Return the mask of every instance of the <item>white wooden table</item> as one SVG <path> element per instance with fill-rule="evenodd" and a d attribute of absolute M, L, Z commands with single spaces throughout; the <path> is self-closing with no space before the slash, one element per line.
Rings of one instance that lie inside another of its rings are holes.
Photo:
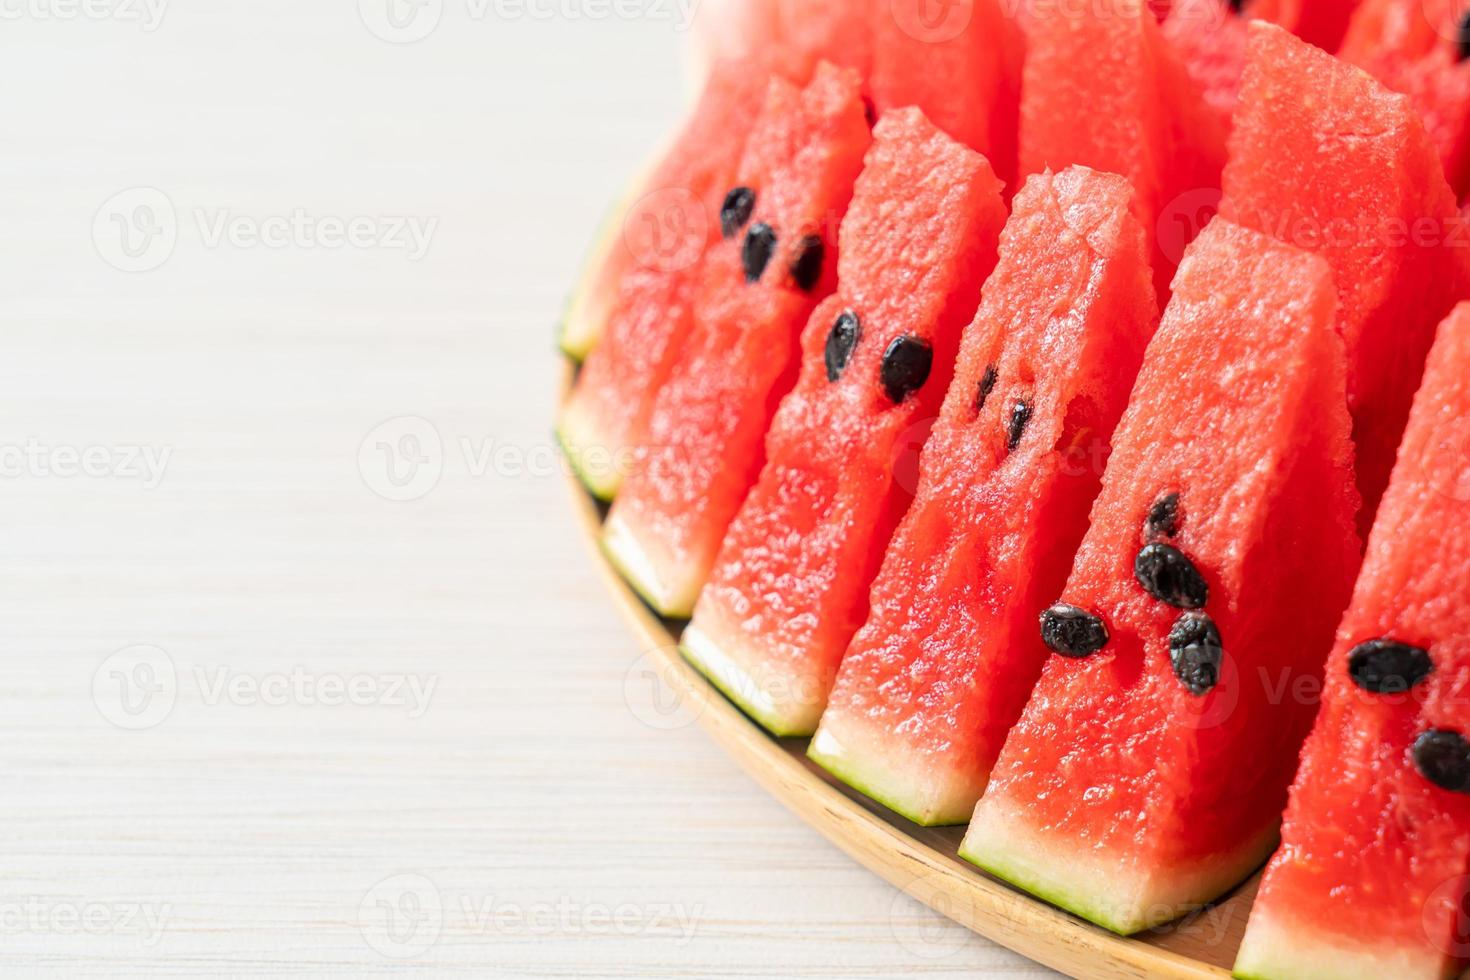
<path fill-rule="evenodd" d="M 619 184 L 677 114 L 679 37 L 666 0 L 621 5 L 429 0 L 392 22 L 373 0 L 88 0 L 6 4 L 0 34 L 3 355 L 0 359 L 1 756 L 6 817 L 0 824 L 0 970 L 7 975 L 368 974 L 845 977 L 951 974 L 1033 977 L 1048 973 L 951 926 L 863 871 L 764 796 L 693 727 L 664 727 L 635 668 L 641 654 L 607 602 L 573 525 L 550 435 L 557 367 L 551 331 L 595 224 Z"/>

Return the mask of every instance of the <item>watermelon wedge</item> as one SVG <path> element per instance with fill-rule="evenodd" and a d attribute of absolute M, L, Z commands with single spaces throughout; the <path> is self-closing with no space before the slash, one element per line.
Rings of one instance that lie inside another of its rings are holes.
<path fill-rule="evenodd" d="M 677 362 L 651 407 L 647 432 L 604 527 L 602 543 L 607 554 L 651 605 L 665 616 L 688 616 L 726 530 L 761 467 L 763 438 L 778 402 L 794 381 L 800 331 L 818 303 L 834 289 L 838 229 L 871 138 L 856 73 L 823 64 L 805 91 L 776 79 L 750 138 L 722 223 L 730 237 L 716 244 L 703 261 L 690 329 Z"/>
<path fill-rule="evenodd" d="M 878 111 L 917 105 L 945 133 L 983 154 L 1001 180 L 1011 183 L 1015 180 L 1022 43 L 1019 28 L 1003 14 L 999 0 L 866 0 L 872 7 L 874 50 L 870 90 Z"/>
<path fill-rule="evenodd" d="M 781 405 L 766 441 L 766 466 L 730 528 L 682 643 L 686 657 L 759 722 L 779 736 L 813 732 L 841 655 L 866 614 L 868 588 L 894 526 L 913 495 L 897 478 L 894 464 L 920 444 L 951 376 L 961 331 L 979 303 L 980 286 L 995 262 L 996 241 L 1006 217 L 998 180 L 983 157 L 946 137 L 915 108 L 883 115 L 841 231 L 837 294 L 820 306 L 803 333 L 800 383 Z"/>
<path fill-rule="evenodd" d="M 967 823 L 1009 729 L 1018 719 L 1047 654 L 1036 630 L 1036 613 L 1061 592 L 1096 495 L 1113 428 L 1121 415 L 1158 314 L 1144 235 L 1131 213 L 1131 189 L 1123 178 L 1078 168 L 1032 176 L 1017 194 L 979 314 L 967 331 L 953 384 L 922 455 L 918 494 L 894 538 L 874 587 L 868 620 L 849 647 L 808 755 L 830 771 L 919 824 Z"/>
<path fill-rule="evenodd" d="M 558 422 L 557 434 L 565 455 L 584 486 L 599 499 L 610 500 L 617 494 L 637 447 L 644 442 L 654 399 L 668 378 L 690 329 L 704 256 L 722 236 L 723 217 L 739 158 L 728 153 L 740 134 L 749 130 L 763 103 L 770 78 L 753 62 L 731 62 L 717 67 L 688 131 L 661 172 L 673 180 L 672 168 L 681 167 L 698 193 L 682 183 L 649 190 L 629 217 L 621 246 L 640 260 L 622 273 L 617 299 L 606 312 L 602 341 L 589 352 Z"/>
<path fill-rule="evenodd" d="M 1359 561 L 1341 342 L 1333 330 L 1334 303 L 1330 269 L 1322 259 L 1216 218 L 1189 249 L 1118 430 L 1091 522 L 1062 598 L 1041 615 L 1041 636 L 1054 651 L 1018 725 L 1010 733 L 962 846 L 961 855 L 1018 886 L 1117 933 L 1128 934 L 1169 920 L 1217 897 L 1261 863 L 1270 851 L 1301 741 L 1309 728 L 1314 706 L 1280 695 L 1317 678 Z"/>
<path fill-rule="evenodd" d="M 1156 287 L 1165 298 L 1183 246 L 1197 229 L 1190 227 L 1178 250 L 1167 252 L 1158 246 L 1158 228 L 1167 211 L 1183 198 L 1217 187 L 1224 158 L 1223 129 L 1161 33 L 1153 13 L 1143 0 L 1120 0 L 1107 4 L 1037 8 L 1028 27 L 1028 48 L 1023 77 L 1020 131 L 1020 173 L 1026 175 L 1076 164 L 1123 175 L 1133 185 L 1138 218 L 1153 249 Z"/>
<path fill-rule="evenodd" d="M 1338 56 L 1370 72 L 1389 88 L 1410 96 L 1440 154 L 1447 178 L 1458 197 L 1470 190 L 1470 65 L 1465 59 L 1470 50 L 1470 4 L 1460 0 L 1366 0 L 1354 16 Z"/>
<path fill-rule="evenodd" d="M 1220 215 L 1322 255 L 1331 265 L 1339 295 L 1339 328 L 1348 349 L 1348 398 L 1355 422 L 1359 487 L 1365 504 L 1361 527 L 1366 528 L 1386 482 L 1436 325 L 1469 287 L 1465 230 L 1435 152 L 1409 100 L 1386 89 L 1366 74 L 1266 23 L 1251 22 L 1250 55 L 1223 181 Z"/>
<path fill-rule="evenodd" d="M 1268 980 L 1326 977 L 1368 980 L 1442 980 L 1454 975 L 1470 955 L 1464 912 L 1470 881 L 1470 726 L 1470 447 L 1470 305 L 1460 305 L 1441 326 L 1388 489 L 1370 538 L 1365 563 L 1328 666 L 1323 708 L 1303 756 L 1283 828 L 1283 844 L 1265 873 L 1236 966 L 1237 976 Z"/>
<path fill-rule="evenodd" d="M 646 282 L 627 303 L 633 310 L 617 310 L 630 277 L 657 279 L 689 269 L 717 233 L 718 201 L 732 183 L 752 123 L 763 101 L 772 65 L 760 60 L 722 62 L 714 66 L 701 96 L 676 138 L 646 175 L 634 181 L 625 199 L 615 208 L 602 229 L 564 318 L 559 344 L 565 355 L 582 362 L 600 341 L 612 316 L 630 317 L 650 302 Z"/>

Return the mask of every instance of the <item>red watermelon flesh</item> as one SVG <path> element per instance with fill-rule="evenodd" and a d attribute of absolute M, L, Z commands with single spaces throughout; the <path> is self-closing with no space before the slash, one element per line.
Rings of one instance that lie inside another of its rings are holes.
<path fill-rule="evenodd" d="M 1458 197 L 1470 189 L 1470 63 L 1466 63 L 1460 49 L 1463 20 L 1470 11 L 1470 5 L 1458 0 L 1366 0 L 1355 15 L 1338 56 L 1365 69 L 1390 88 L 1408 95 L 1418 110 L 1443 162 L 1446 176 Z"/>
<path fill-rule="evenodd" d="M 616 301 L 609 310 L 602 339 L 588 355 L 558 422 L 558 437 L 581 482 L 598 498 L 611 501 L 620 487 L 637 447 L 644 441 L 655 397 L 667 379 L 692 324 L 693 306 L 705 253 L 721 239 L 720 215 L 724 198 L 734 183 L 739 157 L 728 152 L 751 127 L 764 101 L 770 78 L 756 62 L 731 62 L 717 67 L 690 125 L 655 179 L 671 183 L 650 186 L 626 219 L 622 242 L 625 256 L 637 261 L 623 273 Z"/>
<path fill-rule="evenodd" d="M 1314 706 L 1280 693 L 1317 679 L 1358 565 L 1349 429 L 1330 269 L 1322 259 L 1216 218 L 1189 249 L 1118 430 L 1099 497 L 1061 602 L 1043 614 L 1042 631 L 1057 654 L 1048 661 L 1021 720 L 1009 736 L 961 849 L 964 857 L 1029 891 L 1121 934 L 1145 929 L 1219 896 L 1269 855 L 1301 741 L 1309 728 Z"/>
<path fill-rule="evenodd" d="M 1181 206 L 1192 216 L 1198 209 L 1197 197 L 1219 187 L 1219 172 L 1224 159 L 1222 127 L 1162 35 L 1153 14 L 1141 0 L 1124 0 L 1103 10 L 1087 5 L 1034 11 L 1028 30 L 1028 48 L 1023 77 L 1020 131 L 1020 173 L 1024 175 L 1076 164 L 1125 176 L 1134 187 L 1136 212 L 1153 249 L 1156 287 L 1165 297 L 1183 246 L 1197 229 L 1190 226 L 1176 251 L 1158 246 L 1160 225 L 1171 222 Z"/>
<path fill-rule="evenodd" d="M 840 66 L 855 69 L 865 80 L 871 75 L 873 52 L 873 12 L 870 5 L 884 0 L 777 0 L 780 44 L 784 50 L 784 61 L 798 76 L 809 75 L 820 61 L 825 60 Z"/>
<path fill-rule="evenodd" d="M 714 67 L 700 97 L 677 136 L 647 176 L 635 182 L 635 191 L 617 208 L 605 229 L 566 315 L 560 340 L 563 351 L 580 362 L 603 338 L 610 319 L 629 317 L 651 304 L 649 278 L 660 280 L 654 291 L 669 287 L 663 279 L 696 263 L 708 241 L 718 234 L 718 204 L 734 176 L 752 123 L 763 102 L 772 65 L 764 60 L 721 62 Z"/>
<path fill-rule="evenodd" d="M 1031 177 L 1017 195 L 979 314 L 967 331 L 956 375 L 933 433 L 923 449 L 918 495 L 898 530 L 873 589 L 870 617 L 849 647 L 809 754 L 830 771 L 918 823 L 930 825 L 967 822 L 1007 733 L 1019 716 L 1047 654 L 1036 628 L 1036 612 L 1061 592 L 1097 490 L 1109 443 L 1158 315 L 1143 231 L 1131 214 L 1131 189 L 1123 178 L 1076 167 Z"/>
<path fill-rule="evenodd" d="M 913 105 L 921 108 L 945 133 L 984 154 L 1001 180 L 1013 183 L 1016 171 L 1018 108 L 1023 41 L 1013 21 L 1003 15 L 999 0 L 866 0 L 872 7 L 874 50 L 870 89 L 878 111 Z"/>
<path fill-rule="evenodd" d="M 778 735 L 806 735 L 814 730 L 842 652 L 866 615 L 868 588 L 894 526 L 913 495 L 896 465 L 920 444 L 952 374 L 960 333 L 978 305 L 980 288 L 995 261 L 996 242 L 1005 218 L 1000 183 L 984 158 L 941 133 L 919 110 L 911 108 L 883 115 L 841 233 L 838 292 L 818 309 L 803 334 L 800 382 L 781 405 L 766 441 L 767 464 L 732 525 L 682 641 L 686 656 L 754 718 Z"/>
<path fill-rule="evenodd" d="M 652 406 L 647 434 L 603 530 L 603 548 L 650 604 L 666 616 L 688 616 L 724 533 L 761 466 L 763 437 L 778 401 L 794 381 L 799 332 L 816 306 L 835 286 L 836 233 L 871 138 L 856 73 L 823 64 L 805 91 L 774 80 L 738 171 L 737 182 L 754 193 L 754 206 L 730 238 L 713 247 L 703 263 L 690 332 L 677 362 Z"/>
<path fill-rule="evenodd" d="M 1369 980 L 1438 980 L 1452 976 L 1470 955 L 1464 908 L 1470 881 L 1470 784 L 1452 791 L 1426 778 L 1416 763 L 1416 741 L 1429 730 L 1470 736 L 1470 464 L 1470 306 L 1460 305 L 1440 328 L 1392 477 L 1370 537 L 1364 566 L 1328 665 L 1323 708 L 1306 747 L 1285 819 L 1282 845 L 1266 871 L 1237 963 L 1237 975 L 1269 980 L 1324 976 Z M 1448 773 L 1470 777 L 1470 749 L 1450 738 Z M 1373 640 L 1415 648 L 1374 651 Z"/>
<path fill-rule="evenodd" d="M 1436 326 L 1457 299 L 1467 296 L 1467 237 L 1436 154 L 1409 100 L 1384 88 L 1366 74 L 1266 23 L 1252 22 L 1250 55 L 1223 181 L 1220 215 L 1322 255 L 1331 264 L 1339 294 L 1339 328 L 1348 349 L 1348 398 L 1355 422 L 1359 485 L 1364 501 L 1363 527 L 1367 525 L 1381 495 Z"/>

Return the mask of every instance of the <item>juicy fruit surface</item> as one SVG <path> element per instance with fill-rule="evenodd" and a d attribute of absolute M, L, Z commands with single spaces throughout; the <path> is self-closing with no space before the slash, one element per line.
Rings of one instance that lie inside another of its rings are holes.
<path fill-rule="evenodd" d="M 624 211 L 614 215 L 570 310 L 561 339 L 562 350 L 581 361 L 603 340 L 610 319 L 637 315 L 658 299 L 641 295 L 627 281 L 636 274 L 681 271 L 702 253 L 706 244 L 717 232 L 709 221 L 732 178 L 745 147 L 745 138 L 763 101 L 770 66 L 761 59 L 723 62 L 715 67 L 706 86 L 679 134 L 647 177 L 639 182 Z M 635 296 L 624 298 L 625 287 L 633 289 Z"/>
<path fill-rule="evenodd" d="M 954 0 L 936 5 L 928 0 L 869 0 L 873 8 L 873 71 L 870 82 L 873 99 L 879 111 L 917 105 L 945 133 L 982 153 L 1002 180 L 1011 183 L 1016 173 L 1017 106 L 1019 97 L 1021 37 L 1017 28 L 1003 13 L 997 0 Z"/>
<path fill-rule="evenodd" d="M 1366 0 L 1354 16 L 1338 56 L 1367 70 L 1391 89 L 1409 95 L 1441 157 L 1447 179 L 1458 197 L 1470 190 L 1470 66 L 1462 56 L 1463 20 L 1470 8 L 1457 0 Z"/>
<path fill-rule="evenodd" d="M 1267 24 L 1251 23 L 1251 52 L 1223 179 L 1220 215 L 1320 254 L 1331 264 L 1339 298 L 1339 328 L 1347 347 L 1349 404 L 1354 414 L 1359 483 L 1368 519 L 1381 494 L 1436 325 L 1466 288 L 1466 241 L 1462 224 L 1435 153 L 1410 103 L 1363 73 Z"/>
<path fill-rule="evenodd" d="M 1169 210 L 1187 206 L 1198 192 L 1218 187 L 1224 152 L 1222 128 L 1162 35 L 1150 9 L 1139 0 L 1124 0 L 1101 13 L 1090 7 L 1075 16 L 1053 8 L 1039 13 L 1028 29 L 1029 44 L 1023 76 L 1020 133 L 1020 173 L 1029 174 L 1078 164 L 1127 177 L 1135 190 L 1137 215 L 1154 251 L 1156 285 L 1164 297 L 1180 256 L 1167 253 L 1157 245 L 1159 223 L 1174 221 Z"/>
<path fill-rule="evenodd" d="M 1419 734 L 1429 730 L 1470 731 L 1470 538 L 1470 377 L 1470 306 L 1461 305 L 1441 327 L 1393 476 L 1368 544 L 1363 570 L 1328 664 L 1323 709 L 1306 747 L 1287 811 L 1281 848 L 1267 869 L 1237 968 L 1259 978 L 1291 978 L 1300 964 L 1315 963 L 1324 974 L 1437 978 L 1448 975 L 1453 959 L 1470 953 L 1462 910 L 1470 878 L 1470 797 L 1433 786 L 1415 767 L 1411 748 Z M 1377 693 L 1354 682 L 1350 671 L 1352 652 L 1367 641 L 1388 638 L 1426 650 L 1433 669 L 1405 693 Z M 1369 973 L 1386 962 L 1399 964 L 1395 972 Z"/>
<path fill-rule="evenodd" d="M 1031 177 L 1017 195 L 978 317 L 966 332 L 963 352 L 938 421 L 923 451 L 918 494 L 895 537 L 872 591 L 870 618 L 849 647 L 811 752 L 816 760 L 920 824 L 967 821 L 1008 731 L 1017 720 L 1046 655 L 1036 630 L 1036 612 L 1060 593 L 1083 532 L 1112 434 L 1157 318 L 1143 233 L 1130 213 L 1131 190 L 1123 178 L 1072 168 Z M 1010 424 L 1022 402 L 1033 410 L 1012 450 Z"/>
<path fill-rule="evenodd" d="M 800 381 L 780 407 L 766 440 L 767 463 L 729 530 L 690 627 L 698 638 L 686 652 L 756 717 L 781 734 L 811 734 L 843 651 L 866 613 L 867 589 L 897 519 L 913 494 L 894 466 L 916 451 L 951 374 L 960 331 L 979 301 L 979 288 L 995 260 L 995 244 L 1005 217 L 1000 184 L 984 158 L 943 135 L 916 109 L 884 114 L 841 232 L 838 293 L 820 306 L 803 333 Z M 917 362 L 904 359 L 911 350 L 925 352 Z"/>
<path fill-rule="evenodd" d="M 1329 269 L 1322 260 L 1217 218 L 1190 248 L 1117 434 L 1103 485 L 1062 601 L 1097 614 L 1110 631 L 1107 646 L 1087 659 L 1052 657 L 1001 755 L 962 850 L 966 857 L 1118 932 L 1132 932 L 1216 897 L 1264 858 L 1313 708 L 1281 693 L 1318 676 L 1357 564 L 1349 431 Z M 1179 494 L 1171 544 L 1189 558 L 1208 584 L 1207 615 L 1222 637 L 1225 654 L 1211 689 L 1196 695 L 1177 673 L 1170 638 L 1185 613 L 1145 592 L 1135 576 L 1135 558 L 1155 532 L 1149 518 L 1161 496 Z"/>
<path fill-rule="evenodd" d="M 702 265 L 690 331 L 674 370 L 653 403 L 646 437 L 609 517 L 604 539 L 618 562 L 635 576 L 635 585 L 663 615 L 689 615 L 725 530 L 762 465 L 762 438 L 778 401 L 792 381 L 799 331 L 815 306 L 835 285 L 836 228 L 846 208 L 870 138 L 855 73 L 823 65 L 805 91 L 774 79 L 737 176 L 738 185 L 754 190 L 757 201 L 745 227 L 711 249 Z M 825 256 L 820 276 L 807 289 L 798 284 L 792 269 L 815 235 Z M 769 232 L 776 242 L 758 271 L 751 266 L 751 239 Z"/>

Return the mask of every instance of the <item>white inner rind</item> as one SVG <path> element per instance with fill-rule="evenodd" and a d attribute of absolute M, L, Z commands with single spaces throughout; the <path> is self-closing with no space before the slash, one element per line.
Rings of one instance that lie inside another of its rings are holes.
<path fill-rule="evenodd" d="M 1074 840 L 1034 833 L 1024 813 L 991 795 L 980 801 L 959 853 L 963 858 L 1047 901 L 1121 935 L 1130 935 L 1171 921 L 1213 901 L 1249 875 L 1274 849 L 1278 830 L 1274 824 L 1235 850 L 1169 866 L 1143 866 L 1140 855 L 1088 848 Z"/>
<path fill-rule="evenodd" d="M 708 625 L 702 616 L 685 629 L 681 642 L 686 658 L 731 700 L 773 734 L 784 737 L 809 736 L 815 729 L 825 706 L 825 699 L 815 702 L 798 698 L 790 679 L 776 675 L 764 668 L 762 656 L 726 639 L 720 639 L 705 630 Z"/>
<path fill-rule="evenodd" d="M 1312 926 L 1274 915 L 1267 908 L 1258 907 L 1252 913 L 1234 968 L 1234 975 L 1249 980 L 1449 980 L 1457 972 L 1451 961 L 1428 946 L 1412 947 L 1354 942 L 1351 937 L 1324 932 Z"/>
<path fill-rule="evenodd" d="M 630 585 L 663 616 L 677 618 L 686 617 L 692 613 L 699 587 L 670 581 L 676 577 L 667 561 L 659 561 L 654 551 L 645 547 L 632 527 L 614 511 L 604 525 L 601 541 L 602 548 Z"/>
<path fill-rule="evenodd" d="M 977 787 L 972 777 L 948 767 L 935 767 L 931 760 L 918 760 L 903 741 L 895 743 L 893 735 L 876 739 L 859 718 L 851 724 L 840 714 L 829 710 L 823 717 L 808 750 L 809 757 L 849 785 L 913 821 L 925 826 L 962 825 L 968 822 L 975 803 L 983 791 L 983 778 Z"/>

